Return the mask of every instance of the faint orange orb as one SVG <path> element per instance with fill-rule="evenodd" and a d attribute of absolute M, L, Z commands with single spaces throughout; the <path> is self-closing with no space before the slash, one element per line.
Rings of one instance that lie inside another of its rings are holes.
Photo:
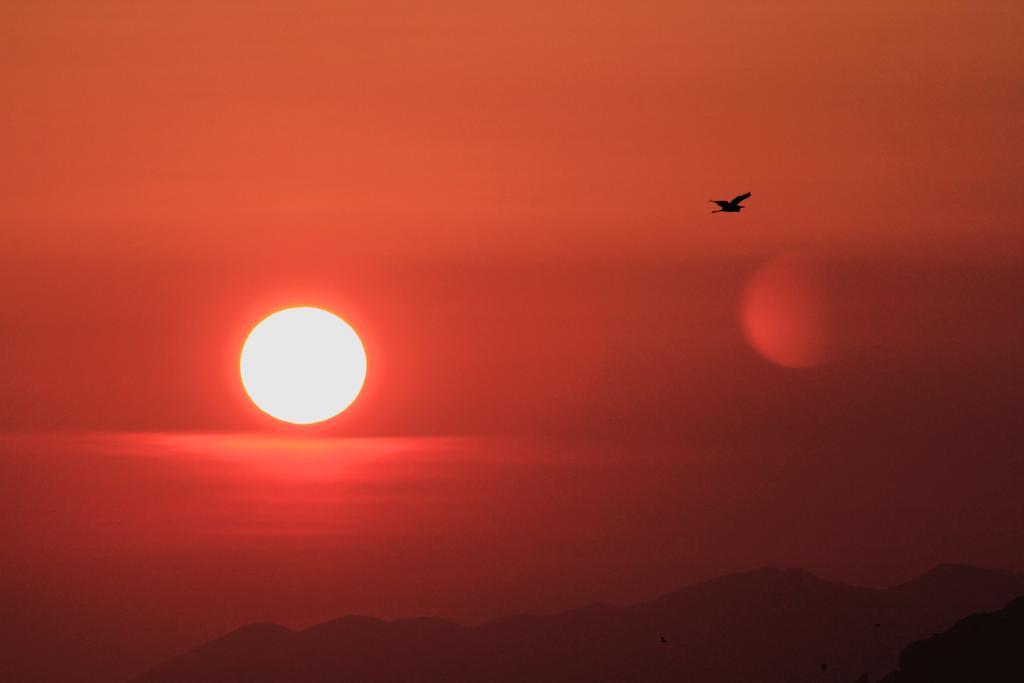
<path fill-rule="evenodd" d="M 281 310 L 267 317 L 253 328 L 243 346 L 240 359 L 240 374 L 244 389 L 258 408 L 279 420 L 297 424 L 312 424 L 332 418 L 346 409 L 357 397 L 365 381 L 367 363 L 363 344 L 351 326 L 333 313 L 314 307 L 300 307 Z"/>
<path fill-rule="evenodd" d="M 756 351 L 771 362 L 790 368 L 807 368 L 821 365 L 828 360 L 830 341 L 829 306 L 820 265 L 810 258 L 788 253 L 769 261 L 753 274 L 744 291 L 740 307 L 740 320 L 745 337 Z"/>

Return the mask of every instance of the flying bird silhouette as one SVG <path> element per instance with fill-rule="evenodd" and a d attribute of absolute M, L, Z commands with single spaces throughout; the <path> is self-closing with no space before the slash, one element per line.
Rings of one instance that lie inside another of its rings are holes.
<path fill-rule="evenodd" d="M 721 208 L 711 213 L 726 212 L 740 212 L 744 207 L 740 203 L 751 196 L 751 192 L 747 192 L 747 193 L 739 195 L 730 200 L 708 200 L 712 203 L 716 204 Z"/>
<path fill-rule="evenodd" d="M 668 642 L 666 638 L 663 636 L 661 636 L 660 639 L 661 643 L 666 643 Z"/>

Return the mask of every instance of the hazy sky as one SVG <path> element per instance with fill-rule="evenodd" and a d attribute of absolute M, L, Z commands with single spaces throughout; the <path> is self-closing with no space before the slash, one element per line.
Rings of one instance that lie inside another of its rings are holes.
<path fill-rule="evenodd" d="M 481 619 L 502 612 L 646 597 L 698 578 L 764 564 L 797 565 L 850 581 L 896 582 L 945 559 L 1024 569 L 1020 407 L 1024 401 L 1024 239 L 1020 179 L 1024 145 L 1024 5 L 1018 2 L 513 2 L 55 2 L 7 0 L 0 13 L 0 361 L 0 495 L 4 591 L 38 623 L 106 623 L 113 633 L 172 632 L 196 640 L 254 618 L 296 623 L 352 611 Z M 273 310 L 294 305 L 322 305 L 350 321 L 365 341 L 370 366 L 364 393 L 338 420 L 306 431 L 282 427 L 250 405 L 237 378 L 238 352 L 249 328 Z M 751 346 L 742 316 L 756 272 L 781 258 L 810 263 L 815 276 L 801 281 L 819 309 L 823 365 L 797 370 L 773 364 Z M 711 215 L 707 200 L 754 192 L 742 215 Z"/>
<path fill-rule="evenodd" d="M 455 390 L 473 406 L 506 390 L 540 416 L 566 399 L 558 387 L 605 373 L 652 375 L 677 399 L 708 387 L 672 373 L 720 373 L 739 361 L 734 318 L 743 283 L 763 261 L 792 250 L 860 263 L 840 307 L 873 342 L 860 355 L 885 345 L 1006 344 L 1006 333 L 1021 326 L 1008 294 L 1022 254 L 1018 179 L 1024 144 L 1018 2 L 660 3 L 518 3 L 501 8 L 470 3 L 151 2 L 147 3 L 7 2 L 1 11 L 0 68 L 10 104 L 0 112 L 0 197 L 4 402 L 11 424 L 131 428 L 252 426 L 234 394 L 233 357 L 248 328 L 273 308 L 299 301 L 332 307 L 368 338 L 372 372 L 366 399 L 345 429 L 422 432 L 410 403 L 443 411 Z M 754 208 L 741 216 L 710 216 L 706 200 L 751 190 Z M 439 425 L 440 432 L 502 429 L 505 415 L 486 424 Z M 542 386 L 522 387 L 525 366 Z"/>

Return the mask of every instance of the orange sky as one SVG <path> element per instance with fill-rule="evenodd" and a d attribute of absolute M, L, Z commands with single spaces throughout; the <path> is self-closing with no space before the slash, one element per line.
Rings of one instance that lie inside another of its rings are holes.
<path fill-rule="evenodd" d="M 1016 220 L 1022 202 L 1014 180 L 1022 151 L 1019 29 L 1024 13 L 1017 2 L 843 2 L 639 3 L 592 0 L 571 3 L 383 2 L 7 2 L 0 12 L 0 73 L 9 103 L 0 114 L 4 162 L 0 185 L 5 253 L 14 256 L 231 261 L 332 252 L 359 260 L 514 257 L 666 259 L 765 253 L 790 244 L 862 253 L 947 256 L 967 253 L 1002 258 L 1023 246 Z M 750 213 L 743 239 L 709 219 L 701 201 L 753 189 L 759 211 Z"/>
<path fill-rule="evenodd" d="M 988 307 L 1007 277 L 989 283 L 970 269 L 1014 272 L 1021 255 L 1019 172 L 1024 64 L 1016 38 L 1023 11 L 1013 2 L 843 3 L 517 3 L 504 8 L 470 3 L 65 3 L 11 2 L 0 9 L 0 70 L 10 104 L 0 112 L 1 322 L 9 332 L 4 394 L 12 422 L 111 428 L 239 426 L 239 404 L 223 401 L 240 335 L 276 306 L 312 303 L 335 308 L 369 339 L 377 370 L 366 395 L 422 401 L 442 381 L 430 372 L 454 344 L 470 356 L 452 377 L 462 380 L 481 372 L 492 390 L 527 365 L 579 388 L 626 351 L 660 364 L 706 367 L 739 337 L 734 310 L 745 278 L 765 259 L 793 250 L 863 263 L 895 287 L 888 295 L 867 284 L 840 304 L 861 311 L 857 331 L 884 345 L 903 314 L 928 328 L 938 294 L 900 271 L 930 272 L 933 284 Z M 706 199 L 753 190 L 752 209 L 741 216 L 710 216 Z M 539 419 L 565 399 L 555 386 L 526 391 Z M 409 406 L 396 403 L 365 417 L 367 430 L 387 411 L 385 431 L 419 431 L 396 416 Z M 998 345 L 1002 316 L 973 336 Z M 213 395 L 194 397 L 204 374 Z M 616 342 L 599 331 L 623 327 Z"/>

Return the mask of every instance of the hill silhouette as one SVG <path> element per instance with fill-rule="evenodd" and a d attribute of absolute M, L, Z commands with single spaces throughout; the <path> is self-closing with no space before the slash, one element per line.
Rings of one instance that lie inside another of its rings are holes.
<path fill-rule="evenodd" d="M 252 624 L 176 657 L 134 679 L 139 683 L 247 681 L 253 683 L 288 681 L 664 681 L 697 680 L 707 683 L 743 680 L 774 681 L 850 681 L 866 671 L 872 678 L 895 669 L 900 647 L 948 627 L 965 614 L 996 608 L 1024 591 L 1024 575 L 945 564 L 908 583 L 887 589 L 860 588 L 826 581 L 800 570 L 761 569 L 697 584 L 644 603 L 626 606 L 594 605 L 558 614 L 509 616 L 471 628 L 436 619 L 407 619 L 388 622 L 368 617 L 348 616 L 298 631 L 271 624 Z"/>
<path fill-rule="evenodd" d="M 912 643 L 903 650 L 899 657 L 900 669 L 883 678 L 881 683 L 948 683 L 968 681 L 991 683 L 1016 682 L 1024 680 L 1024 596 L 1014 600 L 1001 610 L 995 612 L 974 614 L 958 622 L 949 630 L 922 641 Z"/>

